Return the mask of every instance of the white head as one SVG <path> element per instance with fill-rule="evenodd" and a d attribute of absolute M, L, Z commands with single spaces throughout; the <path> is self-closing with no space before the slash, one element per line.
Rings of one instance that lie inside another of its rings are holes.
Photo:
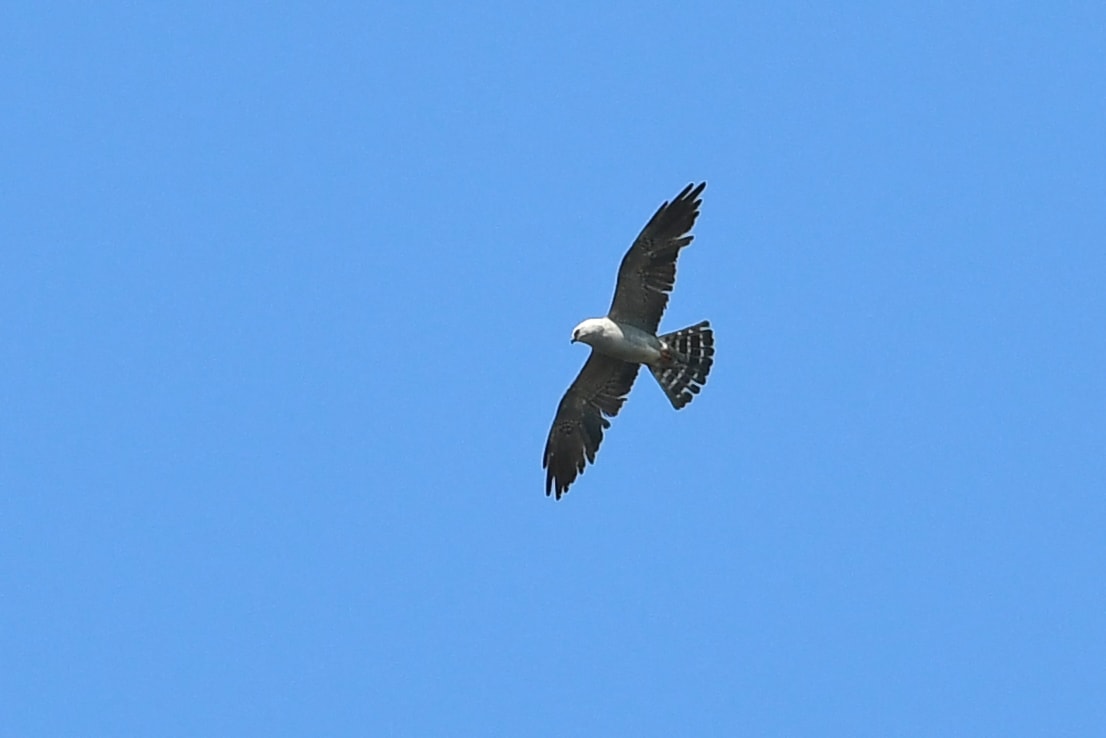
<path fill-rule="evenodd" d="M 592 344 L 594 339 L 602 335 L 603 329 L 603 325 L 601 319 L 592 318 L 583 321 L 574 328 L 572 335 L 571 343 L 580 342 Z"/>

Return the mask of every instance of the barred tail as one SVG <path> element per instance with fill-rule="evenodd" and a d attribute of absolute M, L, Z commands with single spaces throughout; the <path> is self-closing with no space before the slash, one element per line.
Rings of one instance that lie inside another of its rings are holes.
<path fill-rule="evenodd" d="M 714 347 L 714 337 L 708 321 L 703 322 L 675 332 L 658 336 L 672 354 L 669 360 L 664 366 L 649 366 L 652 372 L 674 408 L 680 409 L 689 403 L 705 383 L 713 363 Z"/>

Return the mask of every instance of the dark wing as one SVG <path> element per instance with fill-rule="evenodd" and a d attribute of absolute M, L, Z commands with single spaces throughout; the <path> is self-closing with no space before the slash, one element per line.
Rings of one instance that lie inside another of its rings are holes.
<path fill-rule="evenodd" d="M 688 232 L 692 229 L 699 213 L 700 195 L 706 186 L 705 182 L 695 186 L 688 184 L 671 203 L 663 203 L 639 235 L 621 262 L 614 296 L 608 317 L 617 322 L 629 324 L 655 334 L 675 281 L 677 259 L 680 249 L 690 244 L 693 238 Z"/>
<path fill-rule="evenodd" d="M 593 350 L 580 372 L 560 402 L 544 451 L 543 468 L 547 468 L 546 495 L 554 492 L 559 500 L 589 461 L 593 463 L 605 429 L 611 425 L 607 418 L 616 416 L 634 383 L 640 364 L 629 363 L 600 354 Z"/>

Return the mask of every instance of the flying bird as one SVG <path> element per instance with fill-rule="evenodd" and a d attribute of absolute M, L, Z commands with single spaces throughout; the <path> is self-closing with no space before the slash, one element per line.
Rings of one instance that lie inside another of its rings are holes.
<path fill-rule="evenodd" d="M 658 326 L 675 282 L 677 258 L 681 250 L 692 242 L 691 230 L 698 216 L 705 183 L 687 186 L 671 201 L 662 204 L 635 240 L 620 264 L 613 301 L 606 317 L 586 319 L 574 328 L 571 341 L 591 345 L 590 356 L 559 404 L 544 450 L 543 467 L 547 470 L 546 493 L 560 499 L 588 463 L 593 463 L 605 430 L 622 407 L 642 364 L 647 366 L 676 410 L 688 404 L 704 385 L 713 362 L 714 340 L 708 320 L 674 332 L 657 335 Z"/>

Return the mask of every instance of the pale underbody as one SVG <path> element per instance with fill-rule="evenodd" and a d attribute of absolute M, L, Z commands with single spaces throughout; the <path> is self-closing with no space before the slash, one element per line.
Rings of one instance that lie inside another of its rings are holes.
<path fill-rule="evenodd" d="M 587 319 L 574 328 L 572 342 L 580 341 L 587 344 L 600 353 L 624 361 L 644 364 L 661 367 L 669 363 L 671 356 L 669 349 L 659 338 L 637 327 L 616 322 L 606 317 Z"/>

